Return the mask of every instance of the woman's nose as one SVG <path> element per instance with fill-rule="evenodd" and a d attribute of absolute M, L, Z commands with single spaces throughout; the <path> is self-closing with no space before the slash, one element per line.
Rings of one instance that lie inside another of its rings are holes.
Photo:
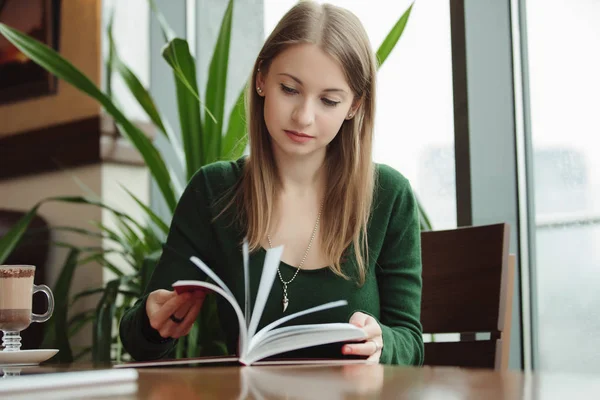
<path fill-rule="evenodd" d="M 314 111 L 313 107 L 308 100 L 298 104 L 293 113 L 292 117 L 295 122 L 302 127 L 311 125 L 314 120 Z"/>

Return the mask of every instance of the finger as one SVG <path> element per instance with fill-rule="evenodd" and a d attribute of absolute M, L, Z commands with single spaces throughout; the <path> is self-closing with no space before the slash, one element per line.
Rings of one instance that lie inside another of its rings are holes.
<path fill-rule="evenodd" d="M 171 319 L 171 316 L 175 317 L 175 318 L 180 320 L 184 320 L 189 311 L 193 305 L 194 301 L 193 296 L 192 298 L 183 304 L 176 310 L 173 312 L 169 318 Z M 182 321 L 178 324 L 180 324 L 184 321 Z"/>
<path fill-rule="evenodd" d="M 172 336 L 173 338 L 177 338 L 182 336 L 186 336 L 190 331 L 192 327 L 203 304 L 204 298 L 196 299 L 196 302 L 192 305 L 187 314 L 183 322 L 173 331 Z"/>
<path fill-rule="evenodd" d="M 355 312 L 351 317 L 349 321 L 349 323 L 354 325 L 358 327 L 362 327 L 365 325 L 366 321 L 369 316 L 368 315 L 361 312 Z"/>
<path fill-rule="evenodd" d="M 175 291 L 171 291 L 163 289 L 159 289 L 152 293 L 154 297 L 154 301 L 158 304 L 162 304 L 166 303 L 168 300 L 178 295 Z"/>
<path fill-rule="evenodd" d="M 368 338 L 373 338 L 380 337 L 382 334 L 381 326 L 379 324 L 376 319 L 371 316 L 367 316 L 363 329 L 367 335 Z M 378 344 L 382 342 L 378 340 Z"/>
<path fill-rule="evenodd" d="M 146 309 L 148 316 L 152 315 L 166 302 L 172 298 L 176 296 L 176 294 L 174 291 L 172 292 L 162 289 L 158 289 L 158 290 L 151 292 L 148 297 L 146 303 Z"/>
<path fill-rule="evenodd" d="M 151 325 L 153 328 L 160 331 L 164 324 L 169 321 L 171 315 L 183 304 L 191 298 L 191 294 L 187 293 L 183 293 L 185 294 L 175 296 L 169 300 L 161 307 L 151 316 L 149 316 Z"/>
<path fill-rule="evenodd" d="M 363 343 L 348 344 L 343 346 L 342 350 L 343 354 L 349 355 L 370 356 L 382 352 L 377 349 L 376 345 L 370 339 Z M 381 343 L 381 338 L 373 338 L 377 343 Z"/>
<path fill-rule="evenodd" d="M 169 337 L 176 338 L 187 335 L 191 329 L 205 298 L 205 293 L 194 293 L 187 302 L 180 307 L 173 315 L 184 320 L 178 324 L 170 318 L 168 326 L 164 333 Z"/>
<path fill-rule="evenodd" d="M 169 338 L 172 337 L 172 332 L 177 329 L 177 324 L 171 320 L 167 320 L 158 331 L 161 337 L 165 338 Z"/>
<path fill-rule="evenodd" d="M 379 362 L 381 355 L 381 351 L 379 351 L 374 354 L 368 357 L 366 361 L 367 363 L 371 363 L 375 364 L 379 363 Z"/>

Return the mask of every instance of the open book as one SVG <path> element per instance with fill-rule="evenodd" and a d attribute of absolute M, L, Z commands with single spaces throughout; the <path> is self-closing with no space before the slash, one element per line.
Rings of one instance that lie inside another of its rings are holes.
<path fill-rule="evenodd" d="M 366 336 L 363 330 L 349 323 L 333 323 L 298 325 L 279 327 L 283 324 L 298 317 L 328 309 L 347 305 L 347 301 L 341 300 L 324 304 L 285 316 L 258 330 L 259 323 L 279 266 L 283 250 L 283 246 L 267 250 L 254 307 L 250 312 L 249 256 L 248 243 L 243 241 L 243 261 L 245 289 L 245 302 L 243 311 L 232 293 L 220 278 L 201 260 L 194 256 L 189 259 L 215 283 L 191 280 L 176 281 L 172 286 L 178 294 L 196 290 L 214 292 L 224 297 L 232 306 L 237 316 L 240 328 L 239 341 L 239 355 L 227 357 L 206 357 L 176 360 L 162 360 L 121 364 L 115 367 L 137 367 L 203 363 L 238 362 L 244 365 L 254 364 L 263 359 L 283 353 L 309 347 L 340 342 L 354 342 L 366 340 Z M 337 360 L 311 359 L 295 360 L 265 361 L 260 364 L 313 364 L 338 362 L 349 363 L 364 363 L 365 359 L 341 359 Z"/>

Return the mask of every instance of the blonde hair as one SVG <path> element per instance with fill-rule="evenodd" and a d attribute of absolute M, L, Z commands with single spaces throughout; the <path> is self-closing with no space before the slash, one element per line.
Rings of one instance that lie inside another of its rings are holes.
<path fill-rule="evenodd" d="M 238 214 L 242 219 L 251 250 L 256 250 L 269 231 L 273 222 L 272 215 L 280 188 L 280 184 L 270 138 L 264 119 L 264 100 L 254 90 L 258 69 L 266 74 L 273 59 L 288 47 L 296 44 L 309 43 L 314 44 L 338 61 L 355 96 L 355 101 L 361 101 L 354 118 L 344 121 L 336 137 L 328 146 L 325 164 L 327 180 L 320 225 L 322 247 L 330 269 L 337 275 L 348 279 L 340 265 L 346 258 L 351 259 L 346 253 L 353 246 L 359 283 L 364 283 L 368 261 L 367 227 L 371 211 L 375 176 L 371 157 L 375 111 L 376 63 L 366 32 L 357 17 L 345 9 L 326 4 L 322 5 L 303 0 L 287 12 L 267 39 L 256 60 L 246 94 L 246 113 L 250 152 L 245 164 L 242 179 L 235 193 L 234 201 L 239 205 Z"/>

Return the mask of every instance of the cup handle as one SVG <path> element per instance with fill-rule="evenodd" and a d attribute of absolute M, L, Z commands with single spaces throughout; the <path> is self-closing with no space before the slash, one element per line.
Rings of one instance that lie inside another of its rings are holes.
<path fill-rule="evenodd" d="M 38 323 L 47 321 L 52 315 L 54 308 L 54 299 L 53 294 L 49 287 L 45 285 L 33 285 L 33 294 L 41 291 L 45 293 L 47 297 L 48 301 L 48 310 L 43 314 L 38 314 L 32 313 L 32 322 L 38 322 Z"/>

